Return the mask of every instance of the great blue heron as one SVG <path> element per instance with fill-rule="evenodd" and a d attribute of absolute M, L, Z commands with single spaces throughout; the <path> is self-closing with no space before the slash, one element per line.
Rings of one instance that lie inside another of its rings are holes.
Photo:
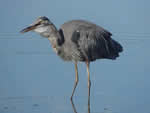
<path fill-rule="evenodd" d="M 97 59 L 110 59 L 115 60 L 118 56 L 119 58 L 119 52 L 122 52 L 123 50 L 122 46 L 116 41 L 111 38 L 112 34 L 108 31 L 101 27 L 93 23 L 87 21 L 81 20 L 74 20 L 64 23 L 59 30 L 55 27 L 55 26 L 47 17 L 43 16 L 38 18 L 35 22 L 28 27 L 22 30 L 21 32 L 24 33 L 29 31 L 33 31 L 38 33 L 42 36 L 48 38 L 54 50 L 63 60 L 68 61 L 73 61 L 75 65 L 75 82 L 72 93 L 71 97 L 71 101 L 72 100 L 76 87 L 78 83 L 78 73 L 77 62 L 85 62 L 87 67 L 88 81 L 88 105 L 90 105 L 90 91 L 91 83 L 90 78 L 89 65 L 91 61 L 95 61 Z"/>

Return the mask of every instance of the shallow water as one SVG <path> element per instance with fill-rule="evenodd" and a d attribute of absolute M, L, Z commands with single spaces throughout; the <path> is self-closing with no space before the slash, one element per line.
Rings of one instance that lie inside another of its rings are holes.
<path fill-rule="evenodd" d="M 35 52 L 31 52 L 38 50 L 35 48 L 31 51 L 26 48 L 21 54 L 16 51 L 21 51 L 20 47 L 10 51 L 15 54 L 7 53 L 9 54 L 4 53 L 1 57 L 7 60 L 1 62 L 3 67 L 1 69 L 1 73 L 2 71 L 0 82 L 1 86 L 0 99 L 0 113 L 74 113 L 72 105 L 70 101 L 70 97 L 72 90 L 75 76 L 74 67 L 73 63 L 64 62 L 51 51 L 49 52 L 53 54 Z M 116 61 L 106 60 L 99 60 L 93 63 L 91 63 L 90 68 L 92 86 L 91 89 L 91 113 L 149 113 L 150 97 L 150 85 L 149 78 L 150 80 L 149 72 L 150 62 L 146 59 L 149 59 L 150 55 L 148 46 L 149 44 L 149 39 L 138 40 L 122 40 L 118 38 L 117 40 L 123 44 L 124 50 L 120 57 Z M 88 113 L 87 100 L 87 77 L 86 68 L 84 63 L 79 63 L 79 83 L 76 90 L 74 100 L 74 104 L 78 113 Z M 41 39 L 37 40 L 26 40 L 28 42 L 28 46 L 32 46 L 34 42 L 37 47 L 36 43 L 41 43 Z M 16 41 L 23 44 L 25 40 L 11 40 L 11 44 L 15 44 Z M 4 43 L 10 43 L 5 40 L 0 40 Z M 18 42 L 17 47 L 21 46 Z M 47 51 L 51 48 L 47 47 Z"/>
<path fill-rule="evenodd" d="M 44 113 L 75 113 L 74 109 L 75 109 L 77 113 L 87 113 L 88 111 L 87 104 L 85 100 L 85 97 L 75 97 L 74 102 L 74 106 L 72 106 L 70 99 L 67 97 L 56 97 L 58 96 L 52 97 L 48 97 L 44 96 L 46 97 L 17 97 L 1 98 L 0 101 L 0 113 Z M 90 113 L 118 113 L 114 108 L 114 112 L 111 107 L 111 106 L 106 105 L 108 106 L 101 105 L 101 103 L 99 102 L 96 104 L 100 104 L 98 105 L 94 105 L 97 103 L 93 102 L 92 100 L 91 110 Z M 78 99 L 77 101 L 76 103 L 76 99 Z M 102 99 L 101 101 L 103 101 Z"/>

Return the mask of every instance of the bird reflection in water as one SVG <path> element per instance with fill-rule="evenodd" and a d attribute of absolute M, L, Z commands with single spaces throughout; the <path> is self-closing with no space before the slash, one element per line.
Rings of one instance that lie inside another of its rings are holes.
<path fill-rule="evenodd" d="M 75 105 L 72 99 L 71 102 L 74 113 L 78 113 Z M 90 105 L 88 103 L 88 113 L 90 113 Z"/>
<path fill-rule="evenodd" d="M 71 102 L 74 113 L 77 113 L 76 107 L 75 106 L 73 100 L 71 100 Z"/>

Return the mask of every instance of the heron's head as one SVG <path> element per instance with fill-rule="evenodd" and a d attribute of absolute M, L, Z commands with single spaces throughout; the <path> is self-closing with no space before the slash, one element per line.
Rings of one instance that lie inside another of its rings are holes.
<path fill-rule="evenodd" d="M 48 32 L 49 28 L 49 25 L 52 25 L 52 23 L 47 17 L 43 16 L 40 17 L 35 20 L 36 21 L 32 23 L 34 24 L 32 24 L 21 31 L 21 33 L 30 32 L 28 31 L 33 31 L 41 34 L 47 32 Z"/>

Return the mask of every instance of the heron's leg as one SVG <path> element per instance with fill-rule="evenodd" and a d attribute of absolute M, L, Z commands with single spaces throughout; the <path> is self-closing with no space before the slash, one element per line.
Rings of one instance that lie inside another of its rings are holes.
<path fill-rule="evenodd" d="M 89 61 L 86 61 L 87 68 L 88 80 L 88 113 L 90 113 L 90 94 L 91 82 L 90 78 L 89 65 Z"/>
<path fill-rule="evenodd" d="M 75 80 L 74 87 L 72 92 L 71 99 L 71 101 L 74 94 L 76 87 L 78 83 L 78 71 L 77 62 L 75 62 Z"/>

